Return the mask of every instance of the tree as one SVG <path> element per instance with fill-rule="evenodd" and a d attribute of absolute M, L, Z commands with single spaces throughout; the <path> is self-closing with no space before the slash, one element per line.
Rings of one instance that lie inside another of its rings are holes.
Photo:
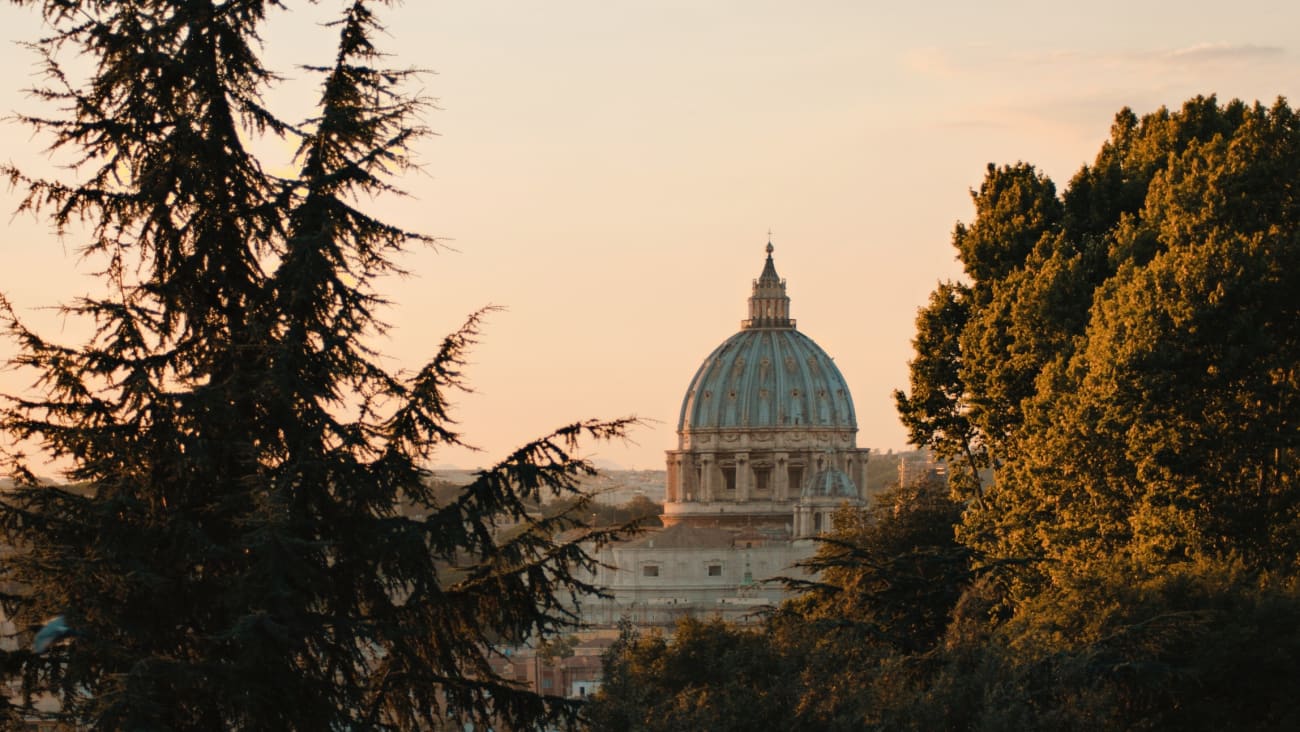
<path fill-rule="evenodd" d="M 1300 710 L 1288 681 L 1300 668 L 1300 636 L 1293 621 L 1300 604 L 1294 581 L 1256 575 L 1234 562 L 1190 562 L 1157 575 L 1139 571 L 1125 562 L 1101 558 L 1086 570 L 1028 600 L 1014 619 L 994 627 L 975 618 L 957 622 L 940 650 L 928 659 L 929 672 L 921 684 L 904 689 L 882 728 L 1028 730 L 1161 729 L 1195 730 L 1292 728 L 1300 718 Z M 977 625 L 977 632 L 965 634 L 956 625 Z"/>
<path fill-rule="evenodd" d="M 970 551 L 957 543 L 953 530 L 961 518 L 962 506 L 951 498 L 944 480 L 929 475 L 913 484 L 893 487 L 866 509 L 843 507 L 834 515 L 834 529 L 822 538 L 816 555 L 798 565 L 816 574 L 816 581 L 793 583 L 807 591 L 784 608 L 797 614 L 804 623 L 829 619 L 839 624 L 850 622 L 867 625 L 877 642 L 905 653 L 921 652 L 935 644 L 943 634 L 953 607 L 970 580 Z"/>
<path fill-rule="evenodd" d="M 575 526 L 616 526 L 661 527 L 663 522 L 659 518 L 663 513 L 663 506 L 642 495 L 636 495 L 623 504 L 615 505 L 593 500 L 584 500 L 580 498 L 567 498 L 549 502 L 540 507 L 542 515 L 549 517 L 567 516 Z"/>
<path fill-rule="evenodd" d="M 937 655 L 956 604 L 971 580 L 970 552 L 955 542 L 954 529 L 962 508 L 934 478 L 885 492 L 868 510 L 843 507 L 815 556 L 801 566 L 819 573 L 815 580 L 786 580 L 803 593 L 787 601 L 757 627 L 746 628 L 722 622 L 685 619 L 679 623 L 670 642 L 657 633 L 642 637 L 628 624 L 604 657 L 604 683 L 586 715 L 591 729 L 650 730 L 737 729 L 854 730 L 884 726 L 900 705 L 910 702 L 914 688 L 927 678 L 929 657 Z"/>
<path fill-rule="evenodd" d="M 990 164 L 979 190 L 971 192 L 977 215 L 971 225 L 956 224 L 952 241 L 972 283 L 941 283 L 917 317 L 916 357 L 911 363 L 910 396 L 900 390 L 893 395 L 912 444 L 929 447 L 953 464 L 953 488 L 965 497 L 981 499 L 983 490 L 979 471 L 994 467 L 1010 450 L 1019 407 L 1038 364 L 1029 339 L 1018 341 L 1017 336 L 1038 334 L 1038 329 L 1016 334 L 1010 326 L 1012 301 L 1007 295 L 1036 280 L 1035 263 L 1049 255 L 1059 237 L 1063 212 L 1052 181 L 1028 164 L 998 167 Z M 1019 352 L 1018 357 L 1007 359 L 1008 351 Z"/>
<path fill-rule="evenodd" d="M 952 485 L 955 491 L 965 498 L 980 500 L 983 491 L 979 471 L 990 466 L 990 459 L 984 437 L 972 420 L 968 400 L 969 389 L 963 379 L 961 336 L 971 316 L 970 289 L 959 283 L 943 283 L 930 295 L 930 303 L 917 314 L 917 336 L 912 340 L 917 356 L 909 363 L 911 394 L 896 390 L 893 394 L 902 423 L 907 428 L 911 444 L 931 450 L 953 463 Z"/>
<path fill-rule="evenodd" d="M 1142 220 L 1123 226 L 1113 235 L 1121 250 L 1148 252 L 1142 258 L 1125 262 L 1095 291 L 1086 326 L 1073 353 L 1046 371 L 1026 404 L 1027 419 L 1021 459 L 1006 472 L 996 507 L 988 516 L 994 538 L 985 548 L 1001 555 L 1034 551 L 1054 560 L 1060 569 L 1119 551 L 1156 566 L 1193 559 L 1238 556 L 1259 567 L 1289 566 L 1300 543 L 1300 494 L 1294 481 L 1298 431 L 1293 417 L 1300 389 L 1294 366 L 1300 358 L 1300 315 L 1290 294 L 1300 285 L 1290 263 L 1296 261 L 1300 208 L 1293 192 L 1294 165 L 1300 158 L 1300 128 L 1292 111 L 1281 101 L 1270 110 L 1258 105 L 1243 111 L 1231 135 L 1190 142 L 1149 185 Z M 1023 543 L 1026 524 L 1034 525 L 1033 548 Z"/>
<path fill-rule="evenodd" d="M 928 673 L 897 688 L 894 720 L 927 728 L 1035 729 L 1289 727 L 1297 717 L 1296 705 L 1276 679 L 1288 677 L 1299 659 L 1293 627 L 1282 620 L 1295 612 L 1296 551 L 1300 550 L 1300 494 L 1297 484 L 1300 317 L 1295 301 L 1300 223 L 1300 121 L 1282 99 L 1270 107 L 1200 98 L 1141 117 L 1122 109 L 1094 163 L 1080 170 L 1060 198 L 1062 217 L 1046 232 L 1034 216 L 1007 217 L 1006 206 L 977 206 L 976 230 L 997 231 L 997 241 L 977 247 L 955 242 L 973 282 L 942 285 L 919 317 L 911 397 L 900 395 L 900 411 L 916 442 L 953 449 L 926 427 L 958 423 L 998 459 L 997 480 L 966 506 L 957 538 L 976 557 L 978 576 L 957 604 L 940 649 L 926 659 Z M 950 292 L 964 290 L 965 317 L 938 321 Z M 983 268 L 971 268 L 969 257 L 992 257 Z"/>
<path fill-rule="evenodd" d="M 703 621 L 688 617 L 678 621 L 671 643 L 656 633 L 643 637 L 627 624 L 623 627 L 619 640 L 608 649 L 603 663 L 604 681 L 586 713 L 591 730 L 655 731 L 793 729 L 793 712 L 797 698 L 793 674 L 781 653 L 760 630 L 735 626 L 718 619 Z"/>
<path fill-rule="evenodd" d="M 834 530 L 824 537 L 815 556 L 800 565 L 817 573 L 815 581 L 789 581 L 805 592 L 785 602 L 768 623 L 768 634 L 799 671 L 798 720 L 802 729 L 843 730 L 887 727 L 895 708 L 912 694 L 912 686 L 924 684 L 928 671 L 925 659 L 938 651 L 955 607 L 972 580 L 970 551 L 956 542 L 954 530 L 963 510 L 939 478 L 928 476 L 913 484 L 893 487 L 866 509 L 844 507 L 835 515 Z"/>
<path fill-rule="evenodd" d="M 985 178 L 978 191 L 970 192 L 976 208 L 976 218 L 969 226 L 959 222 L 954 228 L 953 243 L 967 273 L 978 286 L 1002 280 L 1021 266 L 1042 238 L 1058 228 L 1063 212 L 1052 181 L 1027 164 L 1020 163 L 1013 166 L 998 167 L 989 163 Z"/>
<path fill-rule="evenodd" d="M 92 339 L 74 347 L 51 342 L 25 326 L 5 303 L 7 328 L 20 348 L 15 363 L 38 374 L 39 397 L 8 397 L 2 425 L 12 438 L 36 440 L 45 454 L 69 462 L 72 487 L 39 485 L 19 453 L 7 456 L 22 485 L 0 504 L 0 539 L 14 551 L 0 568 L 6 612 L 20 624 L 61 612 L 78 636 L 48 654 L 12 653 L 2 664 L 21 672 L 24 698 L 49 692 L 61 703 L 56 717 L 104 729 L 410 729 L 454 718 L 531 727 L 576 713 L 562 700 L 540 698 L 491 672 L 492 643 L 547 636 L 572 623 L 563 601 L 591 590 L 571 570 L 592 564 L 576 543 L 555 543 L 554 526 L 524 511 L 545 494 L 566 495 L 592 467 L 572 454 L 579 436 L 619 437 L 627 422 L 578 422 L 521 448 L 448 501 L 434 497 L 422 468 L 440 445 L 460 443 L 448 414 L 447 395 L 463 385 L 463 356 L 479 332 L 477 313 L 415 374 L 387 372 L 366 340 L 384 329 L 375 279 L 396 272 L 392 256 L 407 244 L 431 239 L 372 217 L 355 204 L 368 196 L 399 193 L 389 177 L 408 168 L 424 101 L 403 91 L 414 70 L 388 69 L 371 40 L 382 30 L 366 0 L 351 2 L 338 22 L 338 52 L 333 65 L 307 68 L 323 77 L 317 116 L 295 125 L 267 108 L 265 94 L 278 77 L 258 59 L 259 29 L 272 3 L 256 0 L 113 3 L 32 0 L 54 31 L 32 47 L 43 57 L 48 84 L 37 96 L 61 107 L 63 116 L 24 118 L 86 172 L 79 181 L 46 180 L 5 169 L 27 192 L 22 208 L 47 216 L 61 234 L 87 224 L 86 256 L 103 260 L 104 294 L 69 303 L 64 312 L 94 322 Z M 267 133 L 298 138 L 297 175 L 278 179 L 248 150 L 247 141 Z M 93 69 L 83 82 L 61 64 L 61 49 L 89 57 Z M 499 543 L 492 528 L 502 521 L 532 522 L 536 528 Z"/>
<path fill-rule="evenodd" d="M 1057 201 L 1051 183 L 1027 166 L 992 167 L 976 198 L 976 221 L 958 226 L 953 242 L 973 282 L 943 284 L 919 317 L 910 396 L 897 393 L 900 412 L 917 445 L 927 445 L 961 465 L 982 459 L 998 468 L 996 484 L 979 494 L 955 482 L 962 495 L 979 498 L 964 520 L 962 539 L 990 559 L 1060 558 L 1067 550 L 1085 559 L 1124 546 L 1138 534 L 1191 531 L 1202 538 L 1186 540 L 1219 551 L 1244 551 L 1283 540 L 1276 530 L 1293 524 L 1286 469 L 1295 446 L 1281 406 L 1292 400 L 1292 310 L 1277 293 L 1290 286 L 1286 270 L 1296 218 L 1290 183 L 1295 154 L 1294 115 L 1282 101 L 1270 109 L 1197 96 L 1175 112 L 1163 109 L 1140 118 L 1122 109 L 1093 165 L 1083 167 Z M 1157 554 L 1185 555 L 1191 545 L 1181 538 L 1141 539 Z M 1270 538 L 1242 533 L 1251 521 L 1275 528 Z M 1224 478 L 1243 487 L 1216 486 Z"/>

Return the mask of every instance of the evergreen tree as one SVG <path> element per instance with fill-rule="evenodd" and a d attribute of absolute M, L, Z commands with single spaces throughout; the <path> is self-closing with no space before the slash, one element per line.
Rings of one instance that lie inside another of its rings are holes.
<path fill-rule="evenodd" d="M 374 218 L 355 205 L 368 196 L 397 193 L 389 176 L 410 167 L 409 146 L 425 132 L 418 119 L 424 101 L 403 91 L 414 71 L 388 68 L 371 41 L 381 30 L 367 0 L 353 0 L 335 25 L 340 39 L 334 64 L 310 69 L 323 77 L 317 116 L 299 125 L 280 119 L 263 102 L 277 76 L 258 60 L 259 30 L 273 1 L 147 0 L 125 3 L 34 0 L 54 32 L 32 46 L 43 57 L 48 85 L 37 94 L 64 114 L 25 120 L 53 138 L 52 150 L 73 154 L 84 177 L 71 183 L 5 172 L 28 192 L 22 207 L 47 216 L 61 234 L 87 225 L 86 254 L 103 261 L 104 294 L 69 303 L 64 312 L 94 322 L 94 335 L 83 345 L 60 345 L 25 327 L 5 303 L 7 329 L 20 348 L 16 363 L 39 374 L 40 397 L 8 397 L 2 426 L 13 439 L 36 441 L 45 455 L 70 463 L 68 486 L 39 485 L 19 454 L 8 455 L 21 484 L 0 506 L 0 540 L 12 550 L 0 568 L 6 614 L 22 626 L 62 613 L 75 637 L 40 656 L 21 649 L 3 660 L 23 681 L 23 700 L 48 692 L 60 703 L 55 717 L 104 729 L 411 729 L 456 718 L 523 728 L 573 716 L 575 709 L 561 700 L 539 698 L 491 672 L 492 645 L 546 636 L 573 622 L 565 601 L 590 589 L 575 574 L 592 562 L 574 543 L 555 543 L 556 519 L 531 520 L 524 508 L 547 494 L 566 495 L 591 467 L 573 455 L 575 439 L 621 436 L 626 422 L 577 423 L 521 448 L 449 501 L 434 498 L 422 468 L 439 446 L 460 443 L 447 412 L 447 392 L 462 387 L 463 355 L 478 333 L 479 314 L 446 340 L 430 362 L 414 374 L 390 373 L 365 341 L 383 330 L 375 278 L 396 272 L 392 257 L 407 243 L 429 238 Z M 246 143 L 266 133 L 299 137 L 298 174 L 286 179 L 269 175 Z M 64 48 L 93 61 L 83 84 L 60 64 Z M 519 520 L 535 528 L 498 540 L 497 525 Z"/>

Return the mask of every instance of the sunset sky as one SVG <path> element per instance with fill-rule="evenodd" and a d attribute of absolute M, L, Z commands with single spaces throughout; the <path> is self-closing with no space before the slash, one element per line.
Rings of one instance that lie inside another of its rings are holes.
<path fill-rule="evenodd" d="M 423 89 L 439 103 L 425 121 L 437 133 L 419 146 L 426 173 L 402 179 L 412 198 L 375 204 L 397 221 L 445 239 L 445 248 L 414 250 L 401 262 L 413 276 L 385 283 L 392 331 L 378 344 L 396 367 L 416 368 L 472 310 L 491 303 L 507 308 L 491 317 L 468 374 L 476 392 L 455 399 L 464 436 L 484 452 L 447 451 L 438 461 L 467 467 L 491 461 L 532 437 L 577 418 L 635 415 L 650 421 L 634 433 L 635 444 L 590 446 L 591 457 L 626 467 L 661 468 L 663 450 L 673 447 L 680 397 L 703 358 L 737 328 L 771 228 L 778 272 L 786 278 L 798 326 L 836 359 L 855 396 L 862 447 L 900 449 L 906 441 L 888 395 L 906 384 L 914 315 L 938 280 L 961 276 L 949 241 L 954 222 L 971 217 L 970 191 L 990 163 L 1034 162 L 1063 188 L 1077 168 L 1095 155 L 1117 110 L 1127 105 L 1140 115 L 1200 93 L 1262 101 L 1300 97 L 1300 7 L 1293 2 L 890 3 L 751 0 L 414 0 L 386 14 L 394 63 L 431 69 Z M 56 239 L 27 214 L 7 219 L 0 290 L 46 334 L 74 339 L 83 329 L 40 310 L 98 287 L 75 256 L 81 241 Z M 334 31 L 317 26 L 343 3 L 325 0 L 317 7 L 276 13 L 264 36 L 267 62 L 289 78 L 267 98 L 287 118 L 306 116 L 317 82 L 294 65 L 330 63 Z M 6 5 L 0 9 L 3 69 L 0 106 L 6 113 L 43 111 L 21 89 L 34 83 L 35 57 L 14 44 L 42 32 L 36 13 Z M 7 121 L 3 158 L 41 172 L 53 162 L 27 129 Z M 287 164 L 290 144 L 262 144 L 269 168 Z M 0 391 L 22 390 L 32 375 L 3 373 Z M 19 199 L 6 190 L 0 204 L 11 211 Z M 12 355 L 14 345 L 0 342 L 0 358 Z"/>

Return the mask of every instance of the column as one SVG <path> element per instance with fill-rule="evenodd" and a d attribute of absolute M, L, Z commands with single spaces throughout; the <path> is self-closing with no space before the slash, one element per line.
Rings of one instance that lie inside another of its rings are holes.
<path fill-rule="evenodd" d="M 679 455 L 670 453 L 667 457 L 665 491 L 665 502 L 679 502 L 681 493 L 681 459 Z"/>
<path fill-rule="evenodd" d="M 736 481 L 736 501 L 739 503 L 747 502 L 750 498 L 752 479 L 752 468 L 749 459 L 748 453 L 738 453 L 735 459 Z"/>
<path fill-rule="evenodd" d="M 700 497 L 700 501 L 709 502 L 714 500 L 716 482 L 713 455 L 709 454 L 705 454 L 698 457 L 701 476 Z"/>
<path fill-rule="evenodd" d="M 772 488 L 774 499 L 778 502 L 787 501 L 789 496 L 788 465 L 788 457 L 787 453 L 779 452 L 774 454 L 774 463 L 772 479 Z"/>
<path fill-rule="evenodd" d="M 688 453 L 681 456 L 679 470 L 681 485 L 679 492 L 679 500 L 689 502 L 699 500 L 699 488 L 696 473 L 696 462 L 693 455 Z"/>

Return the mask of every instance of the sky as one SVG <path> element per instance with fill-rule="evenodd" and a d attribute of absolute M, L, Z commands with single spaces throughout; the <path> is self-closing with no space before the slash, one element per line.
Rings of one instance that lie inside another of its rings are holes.
<path fill-rule="evenodd" d="M 1095 157 L 1116 112 L 1127 105 L 1140 115 L 1203 93 L 1270 104 L 1280 95 L 1295 101 L 1300 81 L 1300 6 L 1292 2 L 988 2 L 870 3 L 857 0 L 420 0 L 382 11 L 389 35 L 380 42 L 395 64 L 428 69 L 421 89 L 437 102 L 423 120 L 434 133 L 416 148 L 423 170 L 399 180 L 410 196 L 370 204 L 393 221 L 441 238 L 440 247 L 413 249 L 400 260 L 410 276 L 381 282 L 391 330 L 376 342 L 393 368 L 417 369 L 471 311 L 497 304 L 466 372 L 474 391 L 454 398 L 462 436 L 482 451 L 445 450 L 436 463 L 466 467 L 489 464 L 532 438 L 580 418 L 636 416 L 644 420 L 627 443 L 586 445 L 583 453 L 604 465 L 657 470 L 672 447 L 682 395 L 702 359 L 740 327 L 752 281 L 760 273 L 769 232 L 800 328 L 834 357 L 856 400 L 860 446 L 897 451 L 907 442 L 889 395 L 906 384 L 915 316 L 938 281 L 962 277 L 951 243 L 953 225 L 973 216 L 970 195 L 989 163 L 1031 162 L 1063 188 L 1078 168 Z M 75 343 L 85 326 L 56 318 L 48 308 L 99 287 L 74 235 L 60 240 L 31 215 L 8 217 L 0 257 L 0 290 L 29 322 L 51 337 Z M 263 35 L 265 60 L 287 77 L 267 98 L 288 119 L 308 116 L 317 81 L 297 66 L 330 62 L 334 32 L 320 25 L 343 5 L 335 0 L 312 5 L 289 0 L 290 10 L 273 12 Z M 6 113 L 47 111 L 22 91 L 36 82 L 34 56 L 16 44 L 43 32 L 31 9 L 0 7 L 0 108 Z M 29 130 L 9 120 L 0 124 L 1 160 L 65 176 Z M 287 164 L 291 146 L 271 140 L 257 144 L 271 168 Z M 0 391 L 22 392 L 33 375 L 0 371 Z M 0 189 L 0 208 L 14 210 L 18 194 Z M 0 342 L 0 358 L 13 357 L 14 344 Z"/>

